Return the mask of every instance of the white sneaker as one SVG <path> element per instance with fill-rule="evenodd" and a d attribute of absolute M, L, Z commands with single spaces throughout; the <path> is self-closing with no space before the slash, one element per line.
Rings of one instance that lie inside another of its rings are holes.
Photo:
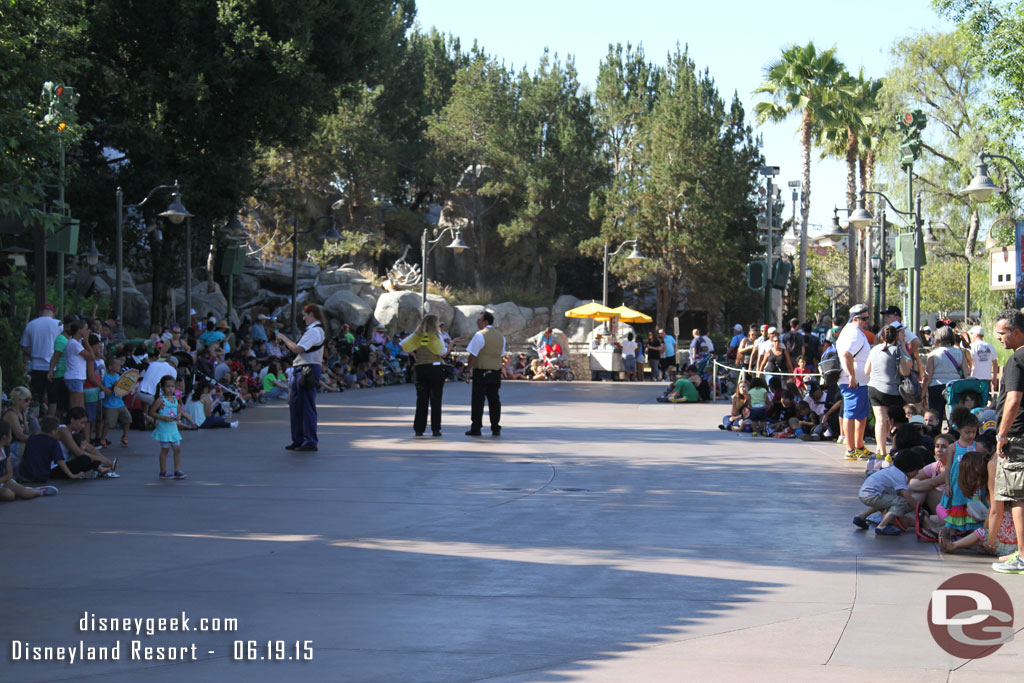
<path fill-rule="evenodd" d="M 238 428 L 239 424 L 239 421 L 234 421 L 229 424 L 230 428 L 235 429 L 233 428 Z"/>
<path fill-rule="evenodd" d="M 121 476 L 120 475 L 113 471 L 109 471 L 102 476 L 105 478 L 118 478 Z"/>
<path fill-rule="evenodd" d="M 836 443 L 839 444 L 845 444 L 846 440 L 844 436 L 841 435 L 837 438 Z"/>
<path fill-rule="evenodd" d="M 992 569 L 997 572 L 1001 573 L 1020 574 L 1024 573 L 1024 560 L 1017 551 L 1007 562 L 1000 562 L 992 563 Z"/>

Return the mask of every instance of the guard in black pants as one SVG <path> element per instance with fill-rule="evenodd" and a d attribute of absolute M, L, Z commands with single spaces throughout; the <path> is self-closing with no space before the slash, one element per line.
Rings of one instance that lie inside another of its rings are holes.
<path fill-rule="evenodd" d="M 414 355 L 415 360 L 414 373 L 416 392 L 416 408 L 414 420 L 414 433 L 418 436 L 422 436 L 426 428 L 428 405 L 430 409 L 432 436 L 441 437 L 441 408 L 445 377 L 441 359 L 447 350 L 440 336 L 437 315 L 425 315 L 414 332 L 401 341 L 401 349 Z"/>
<path fill-rule="evenodd" d="M 465 433 L 469 436 L 481 436 L 484 402 L 486 398 L 488 407 L 492 435 L 497 436 L 501 433 L 500 419 L 501 415 L 501 405 L 499 393 L 501 381 L 501 370 L 502 358 L 505 352 L 505 338 L 493 325 L 494 319 L 491 311 L 483 311 L 477 319 L 478 332 L 474 335 L 467 347 L 469 358 L 467 365 L 467 381 L 472 381 L 471 416 L 471 429 Z"/>

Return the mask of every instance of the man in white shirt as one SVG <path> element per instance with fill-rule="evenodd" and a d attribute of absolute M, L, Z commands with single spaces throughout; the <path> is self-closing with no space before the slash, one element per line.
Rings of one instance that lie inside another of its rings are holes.
<path fill-rule="evenodd" d="M 622 356 L 624 370 L 628 381 L 636 380 L 636 357 L 637 343 L 634 339 L 634 334 L 630 331 L 627 335 L 627 339 L 621 342 Z"/>
<path fill-rule="evenodd" d="M 160 360 L 155 346 L 150 346 L 148 352 L 149 364 L 141 379 L 136 395 L 141 402 L 149 406 L 153 404 L 161 380 L 166 376 L 177 377 L 177 367 L 178 359 L 174 356 L 169 356 L 164 360 Z"/>
<path fill-rule="evenodd" d="M 984 340 L 984 330 L 979 324 L 969 329 L 969 336 L 971 340 L 970 348 L 973 362 L 971 373 L 971 377 L 987 381 L 991 392 L 992 384 L 998 384 L 999 367 L 995 347 Z"/>
<path fill-rule="evenodd" d="M 873 454 L 864 447 L 864 437 L 870 406 L 867 387 L 868 377 L 865 368 L 871 346 L 864 332 L 869 326 L 869 317 L 867 305 L 857 304 L 850 308 L 850 320 L 840 333 L 836 341 L 836 349 L 840 359 L 841 371 L 839 383 L 843 401 L 843 430 L 848 449 L 846 455 L 847 460 L 867 459 Z"/>
<path fill-rule="evenodd" d="M 26 324 L 20 342 L 24 352 L 30 361 L 30 389 L 40 411 L 47 395 L 48 385 L 48 374 L 51 358 L 54 351 L 54 342 L 61 329 L 60 323 L 55 317 L 54 307 L 46 302 L 40 309 L 39 316 Z"/>

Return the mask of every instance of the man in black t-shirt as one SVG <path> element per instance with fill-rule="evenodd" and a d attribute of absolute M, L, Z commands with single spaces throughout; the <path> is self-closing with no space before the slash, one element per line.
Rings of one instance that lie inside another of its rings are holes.
<path fill-rule="evenodd" d="M 1013 351 L 1002 372 L 997 405 L 997 458 L 994 488 L 994 503 L 1003 502 L 1010 505 L 1019 549 L 1024 547 L 1024 412 L 1021 408 L 1024 397 L 1024 315 L 1018 309 L 1006 309 L 996 318 L 995 329 L 997 339 L 1007 349 Z M 992 567 L 996 572 L 1024 574 L 1024 560 L 1017 551 L 1008 561 L 992 563 Z M 994 545 L 994 539 L 990 539 L 989 544 Z"/>

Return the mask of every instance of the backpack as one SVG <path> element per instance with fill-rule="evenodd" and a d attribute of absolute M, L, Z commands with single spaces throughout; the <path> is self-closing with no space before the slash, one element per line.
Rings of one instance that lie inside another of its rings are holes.
<path fill-rule="evenodd" d="M 830 384 L 838 382 L 842 371 L 839 356 L 834 346 L 828 349 L 823 355 L 818 365 L 818 369 L 822 376 L 825 383 Z"/>
<path fill-rule="evenodd" d="M 787 351 L 792 356 L 796 353 L 800 345 L 799 343 L 800 333 L 798 332 L 791 331 L 783 335 L 783 344 Z"/>

